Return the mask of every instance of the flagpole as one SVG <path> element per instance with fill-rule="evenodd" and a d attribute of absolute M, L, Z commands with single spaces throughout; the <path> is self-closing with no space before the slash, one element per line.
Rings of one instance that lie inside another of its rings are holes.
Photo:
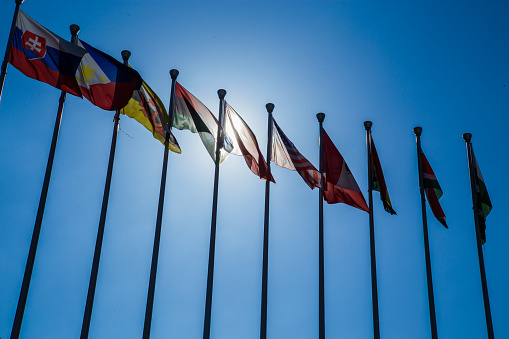
<path fill-rule="evenodd" d="M 5 78 L 7 71 L 8 61 L 12 45 L 16 23 L 18 17 L 20 5 L 25 1 L 23 0 L 15 0 L 16 4 L 12 23 L 7 44 L 3 62 L 1 66 L 0 81 L 0 100 L 1 100 L 4 84 Z"/>
<path fill-rule="evenodd" d="M 477 246 L 481 279 L 483 293 L 483 297 L 488 338 L 493 339 L 494 336 L 491 313 L 489 301 L 487 285 L 483 255 L 482 248 L 480 228 L 479 222 L 477 194 L 476 193 L 476 168 L 473 162 L 473 149 L 471 141 L 472 133 L 464 133 L 463 137 L 466 143 L 471 187 L 473 208 L 475 225 Z"/>
<path fill-rule="evenodd" d="M 214 266 L 215 246 L 216 231 L 217 211 L 218 189 L 219 176 L 220 154 L 220 150 L 223 146 L 222 137 L 222 129 L 224 117 L 225 103 L 224 98 L 227 90 L 221 89 L 217 91 L 220 100 L 219 109 L 219 123 L 220 127 L 218 128 L 216 145 L 215 164 L 214 189 L 210 239 L 209 253 L 208 272 L 207 281 L 206 300 L 204 322 L 203 339 L 210 339 L 211 314 L 213 281 Z"/>
<path fill-rule="evenodd" d="M 114 159 L 116 148 L 116 144 L 119 126 L 120 112 L 118 109 L 114 116 L 114 128 L 113 128 L 109 159 L 103 196 L 102 205 L 97 235 L 91 272 L 84 315 L 82 325 L 80 339 L 88 339 L 92 312 L 97 280 L 101 253 L 108 205 Z M 121 54 L 125 65 L 128 65 L 128 60 L 131 54 L 128 50 L 123 50 Z M 73 40 L 77 40 L 77 35 L 80 29 L 78 25 L 71 25 L 71 30 L 73 33 Z"/>
<path fill-rule="evenodd" d="M 420 137 L 422 133 L 422 127 L 416 127 L 413 129 L 416 136 L 418 162 L 419 180 L 421 199 L 421 204 L 423 224 L 423 228 L 424 242 L 426 266 L 429 309 L 432 339 L 438 339 L 437 331 L 436 318 L 434 300 L 432 277 L 429 246 L 427 222 L 425 200 L 423 180 L 422 159 L 422 153 Z"/>
<path fill-rule="evenodd" d="M 377 285 L 376 263 L 375 246 L 374 222 L 373 207 L 373 168 L 371 142 L 371 133 L 372 121 L 365 121 L 364 124 L 366 131 L 367 154 L 368 158 L 367 165 L 368 163 L 368 185 L 369 207 L 370 242 L 371 270 L 372 296 L 374 339 L 380 339 L 379 320 L 378 300 Z"/>
<path fill-rule="evenodd" d="M 266 180 L 265 199 L 264 231 L 263 248 L 263 257 L 262 280 L 262 290 L 261 313 L 260 339 L 266 339 L 267 331 L 267 297 L 268 275 L 268 257 L 269 235 L 269 212 L 270 184 L 270 180 Z M 272 116 L 274 107 L 274 103 L 267 103 L 266 106 L 268 116 L 267 159 L 268 172 L 270 173 L 270 168 L 272 148 L 272 134 L 273 118 Z"/>
<path fill-rule="evenodd" d="M 323 122 L 325 118 L 325 113 L 318 113 L 317 117 L 319 124 L 319 171 L 321 175 L 320 181 L 321 179 L 319 194 L 319 339 L 325 339 L 325 314 L 324 291 L 324 238 L 323 215 L 323 187 L 324 183 L 323 176 Z"/>
<path fill-rule="evenodd" d="M 165 134 L 165 145 L 160 190 L 155 233 L 152 258 L 150 277 L 146 308 L 143 335 L 143 339 L 149 339 L 150 335 L 155 289 L 159 250 L 164 202 L 166 181 L 168 160 L 169 141 L 174 113 L 174 106 L 175 86 L 177 77 L 179 73 L 177 69 L 170 70 L 170 75 L 172 80 L 169 110 L 169 115 L 168 130 Z"/>

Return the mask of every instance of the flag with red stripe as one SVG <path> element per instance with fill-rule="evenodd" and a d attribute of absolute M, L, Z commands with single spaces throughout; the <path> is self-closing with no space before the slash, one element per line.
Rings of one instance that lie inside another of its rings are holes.
<path fill-rule="evenodd" d="M 421 152 L 422 158 L 422 169 L 423 187 L 425 191 L 429 205 L 434 215 L 438 220 L 441 223 L 447 228 L 446 217 L 439 203 L 439 200 L 443 193 L 436 177 L 428 161 L 423 152 Z"/>

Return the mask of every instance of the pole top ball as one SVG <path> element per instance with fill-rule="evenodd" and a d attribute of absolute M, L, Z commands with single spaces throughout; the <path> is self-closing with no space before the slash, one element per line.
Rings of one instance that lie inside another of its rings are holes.
<path fill-rule="evenodd" d="M 323 122 L 325 118 L 325 114 L 323 113 L 319 113 L 316 115 L 319 122 L 321 123 Z"/>
<path fill-rule="evenodd" d="M 72 35 L 75 36 L 80 32 L 80 27 L 78 25 L 74 24 L 73 24 L 71 25 L 70 26 L 70 30 Z"/>
<path fill-rule="evenodd" d="M 372 122 L 370 121 L 365 121 L 364 124 L 366 130 L 370 130 L 372 126 Z"/>
<path fill-rule="evenodd" d="M 170 73 L 171 79 L 176 79 L 179 74 L 179 71 L 175 69 L 171 69 L 169 73 Z"/>
<path fill-rule="evenodd" d="M 127 50 L 123 50 L 121 53 L 122 59 L 123 59 L 126 64 L 129 59 L 131 55 L 131 52 Z"/>
<path fill-rule="evenodd" d="M 471 133 L 466 133 L 464 135 L 463 133 L 463 138 L 468 144 L 471 141 L 472 135 Z"/>
<path fill-rule="evenodd" d="M 221 100 L 224 99 L 224 98 L 226 94 L 226 90 L 222 89 L 219 89 L 217 92 L 219 97 Z"/>
<path fill-rule="evenodd" d="M 267 102 L 266 107 L 268 113 L 272 113 L 274 109 L 275 105 L 272 103 L 268 103 Z"/>
<path fill-rule="evenodd" d="M 422 133 L 422 127 L 415 127 L 413 130 L 416 136 L 420 136 Z"/>

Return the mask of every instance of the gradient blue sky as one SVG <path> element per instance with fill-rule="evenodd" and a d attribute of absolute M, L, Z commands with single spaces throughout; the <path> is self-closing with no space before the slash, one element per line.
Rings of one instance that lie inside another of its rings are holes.
<path fill-rule="evenodd" d="M 132 51 L 131 64 L 167 104 L 169 100 L 171 67 L 180 70 L 179 82 L 217 114 L 219 87 L 227 90 L 226 99 L 253 129 L 265 154 L 267 116 L 264 104 L 275 103 L 274 117 L 287 136 L 311 162 L 318 166 L 318 111 L 326 114 L 324 127 L 344 157 L 364 193 L 367 186 L 364 120 L 373 120 L 373 134 L 397 217 L 388 215 L 375 195 L 375 221 L 381 337 L 386 338 L 430 338 L 414 126 L 423 126 L 422 147 L 445 193 L 441 201 L 450 227 L 447 231 L 429 212 L 429 230 L 438 330 L 440 338 L 487 338 L 474 230 L 465 144 L 461 135 L 469 131 L 494 208 L 488 218 L 484 253 L 495 335 L 499 339 L 509 337 L 509 267 L 506 183 L 508 163 L 505 138 L 509 104 L 509 3 L 505 1 L 110 1 L 25 1 L 21 9 L 41 24 L 65 38 L 70 38 L 69 24 L 81 25 L 80 39 L 119 59 L 123 48 Z M 81 329 L 113 128 L 113 114 L 69 94 L 65 107 L 36 261 L 21 333 L 21 338 L 78 338 Z M 134 120 L 121 118 L 101 262 L 89 338 L 140 338 L 142 333 L 164 147 Z M 60 92 L 55 88 L 28 78 L 9 65 L 0 110 L 0 337 L 7 338 L 10 334 L 36 214 Z M 187 131 L 174 131 L 184 154 L 170 154 L 161 246 L 152 327 L 152 338 L 202 338 L 214 166 L 198 136 Z M 221 166 L 211 338 L 217 339 L 259 338 L 264 184 L 248 170 L 242 158 L 232 156 Z M 318 191 L 311 191 L 296 172 L 273 166 L 276 183 L 271 189 L 268 325 L 268 338 L 318 338 Z M 372 338 L 368 214 L 341 204 L 325 206 L 325 266 L 326 332 L 328 338 Z M 3 0 L 0 6 L 0 48 L 5 46 L 15 5 L 14 0 Z"/>

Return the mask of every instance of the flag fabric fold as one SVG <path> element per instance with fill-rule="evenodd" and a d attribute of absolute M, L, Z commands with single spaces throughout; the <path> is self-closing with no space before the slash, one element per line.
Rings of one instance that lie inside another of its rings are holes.
<path fill-rule="evenodd" d="M 76 38 L 75 43 L 79 46 L 84 48 L 87 52 L 82 59 L 79 67 L 75 75 L 79 85 L 82 95 L 88 99 L 93 104 L 103 109 L 112 111 L 121 109 L 126 106 L 133 94 L 134 90 L 140 89 L 142 80 L 138 72 L 105 53 L 102 52 L 89 45 L 85 42 Z"/>
<path fill-rule="evenodd" d="M 486 234 L 485 236 L 486 225 L 485 221 L 487 216 L 490 212 L 492 208 L 492 206 L 483 177 L 482 176 L 480 168 L 472 149 L 471 153 L 474 170 L 475 188 L 475 192 L 477 199 L 477 204 L 476 209 L 481 238 L 481 242 L 483 245 L 486 241 Z"/>
<path fill-rule="evenodd" d="M 430 207 L 434 215 L 437 219 L 444 227 L 448 228 L 446 221 L 446 217 L 440 205 L 439 200 L 443 193 L 436 177 L 426 157 L 423 152 L 421 152 L 422 158 L 422 169 L 423 187 Z"/>
<path fill-rule="evenodd" d="M 255 135 L 249 127 L 236 111 L 225 101 L 225 106 L 224 129 L 231 141 L 233 148 L 230 153 L 243 156 L 247 165 L 254 174 L 260 177 L 260 179 L 266 180 L 276 183 L 261 152 Z"/>
<path fill-rule="evenodd" d="M 396 214 L 392 206 L 389 196 L 388 190 L 385 181 L 378 155 L 372 138 L 370 138 L 371 147 L 372 173 L 372 178 L 373 180 L 371 184 L 373 190 L 380 192 L 380 199 L 382 200 L 385 211 L 391 214 Z"/>
<path fill-rule="evenodd" d="M 9 56 L 9 62 L 26 76 L 41 81 L 75 96 L 82 97 L 75 75 L 77 69 L 83 56 L 86 54 L 86 50 L 67 41 L 58 36 L 39 24 L 20 10 L 16 23 L 12 45 Z"/>
<path fill-rule="evenodd" d="M 369 209 L 357 183 L 354 178 L 342 156 L 333 143 L 325 131 L 323 129 L 322 148 L 323 170 L 325 185 L 323 194 L 326 202 L 330 204 L 339 203 L 344 203 L 369 213 Z"/>
<path fill-rule="evenodd" d="M 271 160 L 277 165 L 298 172 L 299 174 L 310 188 L 320 187 L 320 181 L 321 175 L 316 169 L 298 150 L 290 140 L 289 140 L 272 117 L 272 143 Z"/>
<path fill-rule="evenodd" d="M 126 106 L 119 112 L 128 116 L 136 120 L 151 132 L 156 139 L 160 141 L 164 145 L 167 131 L 163 127 L 169 123 L 169 118 L 163 103 L 154 91 L 149 87 L 147 83 L 143 81 L 139 90 L 134 90 L 131 98 Z M 172 151 L 180 154 L 181 150 L 177 141 L 174 136 L 170 133 L 168 149 Z"/>

